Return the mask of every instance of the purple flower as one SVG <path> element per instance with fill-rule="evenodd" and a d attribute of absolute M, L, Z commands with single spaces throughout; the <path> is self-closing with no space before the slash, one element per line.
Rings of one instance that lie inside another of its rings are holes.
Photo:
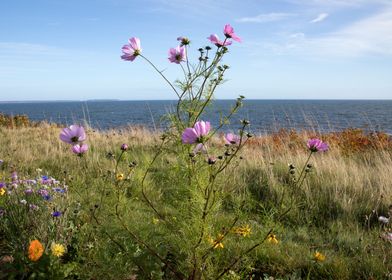
<path fill-rule="evenodd" d="M 1 158 L 0 161 L 0 167 L 4 162 Z"/>
<path fill-rule="evenodd" d="M 54 211 L 53 213 L 52 211 L 52 216 L 55 217 L 59 217 L 63 214 L 59 211 Z"/>
<path fill-rule="evenodd" d="M 226 24 L 224 28 L 224 36 L 225 34 L 226 38 L 230 38 L 238 42 L 241 42 L 241 38 L 237 36 L 234 32 L 234 31 L 233 27 L 229 24 Z"/>
<path fill-rule="evenodd" d="M 87 152 L 88 148 L 88 145 L 86 144 L 81 144 L 83 145 L 77 144 L 72 147 L 72 152 L 78 155 L 78 156 L 82 156 L 83 154 Z"/>
<path fill-rule="evenodd" d="M 33 193 L 33 189 L 29 188 L 28 188 L 24 191 L 26 195 L 31 195 Z"/>
<path fill-rule="evenodd" d="M 11 178 L 13 183 L 14 182 L 18 180 L 18 176 L 16 171 L 14 171 L 11 173 Z"/>
<path fill-rule="evenodd" d="M 309 139 L 307 143 L 307 146 L 311 152 L 319 152 L 317 151 L 323 152 L 327 151 L 329 148 L 328 144 L 323 142 L 322 140 L 315 138 L 311 139 Z"/>
<path fill-rule="evenodd" d="M 132 61 L 139 55 L 140 55 L 142 50 L 141 47 L 140 43 L 140 39 L 136 37 L 133 37 L 128 40 L 129 44 L 123 46 L 122 49 L 123 54 L 121 57 L 121 59 L 128 61 Z"/>
<path fill-rule="evenodd" d="M 194 153 L 192 154 L 196 154 L 195 155 L 199 153 L 207 153 L 207 147 L 202 143 L 198 143 L 200 144 L 197 144 L 195 148 L 194 148 L 192 152 Z"/>
<path fill-rule="evenodd" d="M 216 34 L 212 34 L 206 39 L 208 39 L 214 44 L 218 47 L 228 46 L 232 44 L 232 41 L 226 41 L 228 40 L 223 41 L 222 42 Z"/>
<path fill-rule="evenodd" d="M 83 127 L 78 125 L 72 125 L 68 128 L 64 128 L 61 132 L 60 135 L 60 139 L 64 142 L 70 144 L 78 144 L 86 140 L 86 135 L 85 131 Z"/>
<path fill-rule="evenodd" d="M 186 128 L 183 133 L 182 136 L 182 142 L 185 144 L 203 143 L 204 141 L 204 136 L 205 136 L 209 133 L 210 129 L 210 122 L 199 121 L 197 122 L 196 122 L 193 128 Z"/>
<path fill-rule="evenodd" d="M 168 56 L 169 61 L 173 63 L 180 64 L 181 62 L 186 60 L 186 50 L 184 46 L 178 46 L 175 48 L 170 48 L 169 53 L 169 58 Z"/>
<path fill-rule="evenodd" d="M 34 204 L 29 204 L 29 206 L 30 210 L 31 210 L 35 211 L 39 209 L 39 206 L 38 206 Z"/>
<path fill-rule="evenodd" d="M 43 197 L 45 196 L 49 196 L 49 194 L 48 190 L 44 189 L 40 189 L 36 192 Z"/>
<path fill-rule="evenodd" d="M 226 144 L 231 145 L 238 145 L 240 143 L 241 137 L 237 135 L 230 133 L 229 133 L 225 135 L 225 140 Z"/>
<path fill-rule="evenodd" d="M 129 147 L 128 145 L 124 143 L 124 144 L 121 145 L 121 150 L 123 151 L 127 151 Z"/>

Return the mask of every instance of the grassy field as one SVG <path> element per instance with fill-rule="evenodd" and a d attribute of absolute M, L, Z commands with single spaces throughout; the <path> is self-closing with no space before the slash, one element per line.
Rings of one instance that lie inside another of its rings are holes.
<path fill-rule="evenodd" d="M 120 131 L 88 131 L 89 152 L 80 159 L 70 152 L 70 147 L 59 141 L 60 128 L 42 124 L 36 127 L 0 128 L 0 158 L 4 161 L 0 169 L 3 182 L 8 180 L 12 171 L 17 170 L 20 179 L 36 178 L 43 175 L 52 176 L 68 186 L 66 196 L 48 206 L 48 211 L 61 210 L 63 214 L 58 220 L 43 212 L 36 216 L 20 212 L 27 217 L 10 227 L 5 221 L 8 212 L 0 218 L 2 225 L 0 236 L 1 279 L 48 279 L 52 278 L 83 279 L 183 279 L 392 279 L 392 242 L 384 235 L 391 230 L 391 223 L 383 224 L 378 221 L 379 216 L 392 217 L 392 141 L 383 133 L 368 135 L 358 130 L 321 135 L 283 131 L 270 135 L 251 138 L 233 160 L 233 164 L 221 172 L 217 182 L 217 202 L 211 206 L 210 215 L 200 221 L 204 199 L 196 189 L 205 183 L 204 175 L 211 171 L 214 165 L 205 164 L 206 159 L 198 155 L 194 160 L 196 183 L 188 178 L 188 169 L 182 167 L 189 159 L 171 146 L 164 146 L 165 153 L 154 158 L 155 152 L 159 151 L 160 135 L 143 129 L 124 129 Z M 66 254 L 57 260 L 48 257 L 47 264 L 36 262 L 32 264 L 26 257 L 26 251 L 31 239 L 38 239 L 44 244 L 45 254 L 49 254 L 50 240 L 60 240 L 67 248 Z M 303 185 L 295 187 L 292 183 L 294 175 L 290 175 L 289 163 L 293 165 L 297 177 L 309 155 L 306 145 L 307 138 L 319 136 L 331 146 L 329 152 L 312 154 Z M 210 149 L 218 159 L 224 152 L 222 136 L 215 136 Z M 192 271 L 195 258 L 205 262 L 193 277 L 186 271 Z M 4 207 L 11 194 L 0 196 L 0 206 Z M 121 156 L 120 146 L 124 143 L 129 144 L 129 150 Z M 205 235 L 199 239 L 201 227 Z M 241 235 L 241 229 L 248 233 Z M 254 244 L 260 244 L 250 251 Z M 221 233 L 225 238 L 219 239 Z"/>

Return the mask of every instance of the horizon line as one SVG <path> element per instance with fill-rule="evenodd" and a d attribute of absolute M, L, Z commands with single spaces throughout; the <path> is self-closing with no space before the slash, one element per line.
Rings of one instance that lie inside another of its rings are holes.
<path fill-rule="evenodd" d="M 41 100 L 37 99 L 38 100 L 14 100 L 4 101 L 0 100 L 0 104 L 13 103 L 41 103 L 64 102 L 121 102 L 125 101 L 127 102 L 131 101 L 135 102 L 152 101 L 178 101 L 175 99 L 87 99 L 85 100 L 69 99 L 61 100 L 63 99 L 53 100 L 44 100 L 46 99 Z M 248 98 L 244 98 L 243 100 L 250 100 L 281 101 L 285 101 L 289 100 L 294 101 L 392 101 L 392 98 L 359 98 L 361 99 L 355 98 L 333 98 L 329 99 L 323 98 Z M 236 98 L 216 98 L 215 101 L 236 100 Z"/>

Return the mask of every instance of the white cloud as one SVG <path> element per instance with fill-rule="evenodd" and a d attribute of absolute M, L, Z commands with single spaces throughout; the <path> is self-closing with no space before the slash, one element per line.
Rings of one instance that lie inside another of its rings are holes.
<path fill-rule="evenodd" d="M 322 13 L 318 15 L 318 16 L 309 22 L 313 23 L 316 23 L 324 21 L 329 15 L 326 13 Z"/>
<path fill-rule="evenodd" d="M 283 20 L 290 17 L 295 16 L 295 14 L 289 13 L 270 13 L 266 14 L 260 14 L 256 16 L 252 17 L 246 17 L 240 18 L 235 21 L 239 22 L 245 22 L 258 23 L 271 22 Z"/>
<path fill-rule="evenodd" d="M 386 56 L 392 57 L 392 7 L 369 17 L 350 24 L 345 27 L 335 31 L 321 35 L 311 36 L 301 33 L 285 34 L 268 42 L 258 43 L 252 43 L 254 52 L 259 54 L 261 49 L 264 54 L 269 52 L 280 55 L 288 55 L 311 56 L 320 58 L 333 56 L 338 57 L 357 57 L 369 55 Z"/>

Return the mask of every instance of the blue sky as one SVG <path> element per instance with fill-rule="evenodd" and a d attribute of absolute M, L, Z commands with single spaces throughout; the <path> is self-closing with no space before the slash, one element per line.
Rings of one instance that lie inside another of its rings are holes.
<path fill-rule="evenodd" d="M 0 5 L 0 101 L 23 100 L 37 100 L 136 99 L 174 99 L 175 96 L 157 74 L 140 58 L 132 63 L 120 60 L 121 48 L 129 37 L 136 36 L 141 39 L 143 54 L 154 62 L 173 81 L 181 75 L 181 69 L 167 60 L 167 50 L 177 45 L 176 37 L 186 35 L 192 40 L 190 57 L 195 58 L 199 47 L 208 44 L 206 37 L 213 33 L 221 35 L 224 24 L 230 23 L 244 43 L 232 45 L 224 62 L 232 66 L 226 76 L 228 80 L 217 92 L 217 98 L 234 98 L 240 94 L 256 99 L 392 99 L 392 0 L 224 0 L 220 1 L 200 0 L 143 0 L 1 0 Z"/>

